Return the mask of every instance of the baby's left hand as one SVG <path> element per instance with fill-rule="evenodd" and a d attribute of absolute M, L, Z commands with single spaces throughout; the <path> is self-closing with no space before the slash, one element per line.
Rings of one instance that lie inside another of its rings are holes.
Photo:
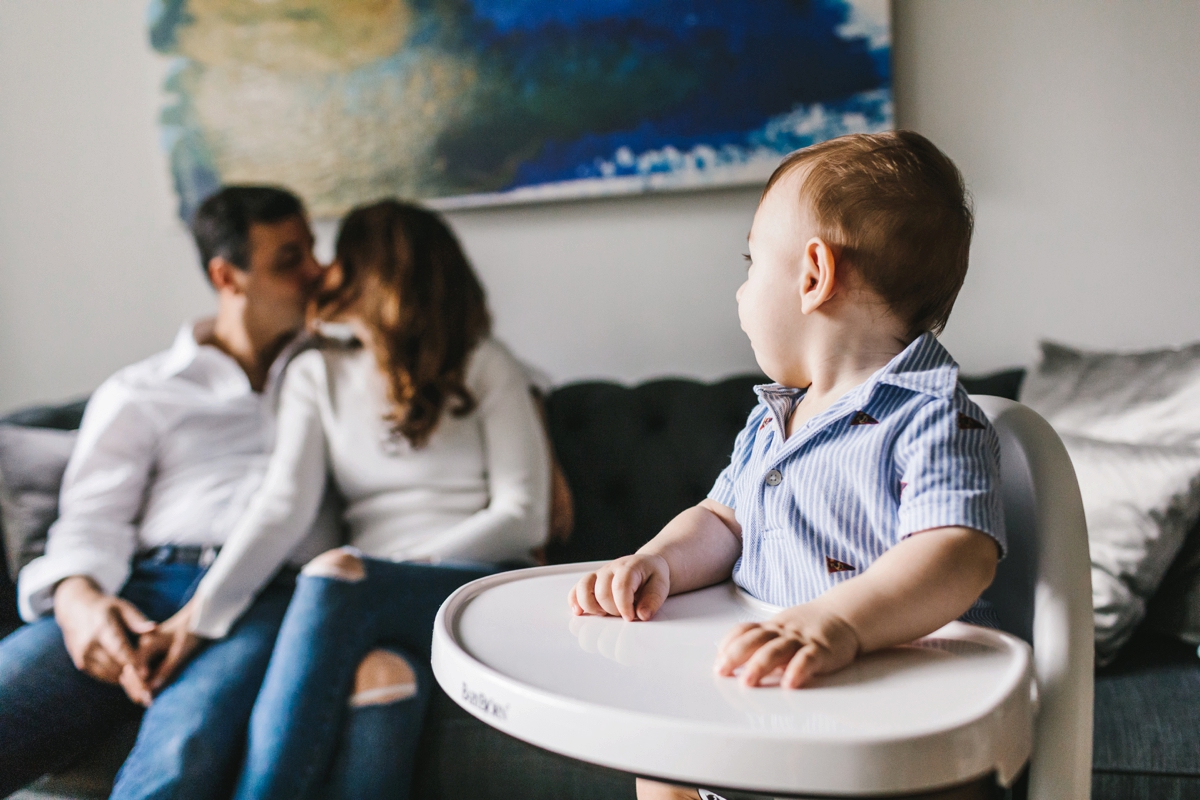
<path fill-rule="evenodd" d="M 748 686 L 758 686 L 763 679 L 779 669 L 783 669 L 780 685 L 785 688 L 800 688 L 815 676 L 836 671 L 850 664 L 858 654 L 859 642 L 856 632 L 846 621 L 817 602 L 787 608 L 768 621 L 760 623 L 745 623 L 734 628 L 719 646 L 715 667 L 719 674 L 730 677 L 738 667 L 742 667 L 741 682 Z"/>

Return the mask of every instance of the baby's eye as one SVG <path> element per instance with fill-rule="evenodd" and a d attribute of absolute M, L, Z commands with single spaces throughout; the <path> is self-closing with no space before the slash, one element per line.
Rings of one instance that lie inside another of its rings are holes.
<path fill-rule="evenodd" d="M 748 269 L 752 264 L 752 259 L 750 255 L 743 253 L 742 256 L 745 262 Z"/>

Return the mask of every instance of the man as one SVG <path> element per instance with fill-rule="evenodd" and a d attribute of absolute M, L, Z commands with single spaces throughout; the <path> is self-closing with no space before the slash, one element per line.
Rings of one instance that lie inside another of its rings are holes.
<path fill-rule="evenodd" d="M 151 695 L 155 668 L 149 649 L 136 644 L 183 605 L 260 483 L 271 448 L 275 391 L 286 362 L 302 347 L 305 308 L 321 276 L 302 203 L 287 191 L 261 187 L 227 187 L 201 205 L 192 227 L 204 267 L 219 300 L 216 318 L 184 326 L 171 349 L 120 371 L 98 389 L 89 403 L 63 484 L 59 519 L 50 530 L 45 554 L 21 570 L 18 591 L 21 614 L 28 623 L 0 643 L 0 797 L 11 793 L 105 736 L 140 705 L 147 706 L 136 744 L 117 777 L 113 798 L 218 798 L 235 776 L 245 727 L 292 589 L 287 571 L 266 589 L 228 637 L 201 650 L 157 697 Z M 332 544 L 331 526 L 318 526 L 293 556 L 299 564 Z"/>

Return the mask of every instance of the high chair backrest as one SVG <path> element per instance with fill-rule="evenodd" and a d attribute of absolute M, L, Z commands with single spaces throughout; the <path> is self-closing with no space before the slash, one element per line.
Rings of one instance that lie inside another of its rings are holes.
<path fill-rule="evenodd" d="M 986 395 L 971 397 L 989 417 L 999 436 L 1001 451 L 1001 479 L 1009 550 L 984 598 L 994 603 L 1003 628 L 1029 642 L 1033 646 L 1038 699 L 1029 785 L 1030 800 L 1088 800 L 1091 781 L 1094 643 L 1089 552 L 1084 512 L 1075 474 L 1065 447 L 1051 426 L 1031 409 L 1009 400 Z"/>

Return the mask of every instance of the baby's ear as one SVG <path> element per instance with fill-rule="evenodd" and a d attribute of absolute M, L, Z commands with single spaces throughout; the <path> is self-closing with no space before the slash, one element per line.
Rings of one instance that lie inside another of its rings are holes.
<path fill-rule="evenodd" d="M 807 314 L 812 313 L 832 297 L 839 285 L 835 252 L 821 237 L 813 237 L 806 242 L 801 255 L 799 280 L 802 313 Z"/>

